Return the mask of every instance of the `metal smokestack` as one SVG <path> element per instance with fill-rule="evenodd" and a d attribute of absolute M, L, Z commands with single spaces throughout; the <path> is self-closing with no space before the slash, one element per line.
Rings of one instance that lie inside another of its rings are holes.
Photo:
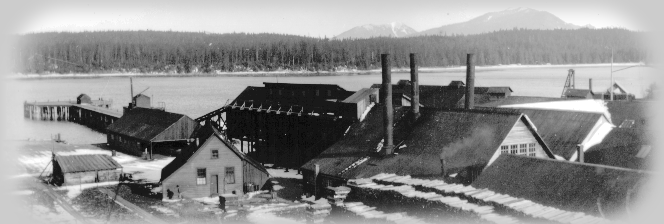
<path fill-rule="evenodd" d="M 393 120 L 392 93 L 391 74 L 390 67 L 389 54 L 381 54 L 382 74 L 382 82 L 383 96 L 381 100 L 385 104 L 384 111 L 384 140 L 383 147 L 382 151 L 387 155 L 392 154 L 394 146 L 393 143 Z"/>
<path fill-rule="evenodd" d="M 589 81 L 589 89 L 592 94 L 592 78 L 590 78 Z"/>
<path fill-rule="evenodd" d="M 584 163 L 584 156 L 583 145 L 579 144 L 577 146 L 577 161 L 581 163 Z"/>
<path fill-rule="evenodd" d="M 412 100 L 411 105 L 413 116 L 413 121 L 415 121 L 419 118 L 420 114 L 419 109 L 420 109 L 419 96 L 419 81 L 417 63 L 417 59 L 416 54 L 412 53 L 410 55 L 410 66 L 411 82 Z"/>
<path fill-rule="evenodd" d="M 473 109 L 474 107 L 474 82 L 475 70 L 473 60 L 473 54 L 468 54 L 467 56 L 466 83 L 466 89 L 465 104 L 465 109 Z"/>

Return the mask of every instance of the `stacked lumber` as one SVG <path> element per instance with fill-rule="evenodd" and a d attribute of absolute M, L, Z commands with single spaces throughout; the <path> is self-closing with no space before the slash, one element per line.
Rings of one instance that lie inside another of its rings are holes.
<path fill-rule="evenodd" d="M 306 215 L 306 219 L 308 223 L 319 223 L 323 222 L 325 217 L 327 217 L 330 213 L 331 209 L 331 205 L 324 199 L 313 201 L 315 200 L 304 200 L 308 205 L 305 210 Z"/>
<path fill-rule="evenodd" d="M 394 222 L 398 224 L 415 223 L 425 223 L 421 220 L 407 215 L 403 212 L 397 213 L 385 213 L 381 211 L 376 210 L 376 207 L 372 207 L 365 205 L 361 202 L 349 202 L 347 203 L 342 203 L 341 207 L 345 208 L 345 209 L 365 218 L 383 219 Z"/>
<path fill-rule="evenodd" d="M 459 184 L 448 184 L 441 180 L 427 180 L 412 178 L 409 176 L 399 176 L 395 174 L 379 174 L 364 180 L 359 180 L 363 183 L 372 182 L 391 183 L 403 186 L 417 186 L 430 189 L 445 195 L 457 196 L 459 197 L 441 198 L 441 200 L 445 200 L 452 206 L 458 206 L 478 212 L 487 219 L 496 219 L 493 214 L 489 215 L 486 208 L 478 210 L 476 208 L 473 210 L 473 205 L 464 205 L 461 198 L 472 200 L 485 204 L 494 205 L 490 207 L 498 207 L 506 209 L 525 216 L 552 222 L 576 224 L 587 224 L 608 223 L 610 220 L 585 214 L 581 212 L 571 212 L 539 204 L 523 198 L 512 197 L 512 196 L 495 192 L 488 189 L 477 189 L 471 186 L 466 186 Z M 481 211 L 485 212 L 482 215 Z"/>
<path fill-rule="evenodd" d="M 340 206 L 344 203 L 343 202 L 352 189 L 349 188 L 344 186 L 341 186 L 337 187 L 327 187 L 326 190 L 326 197 L 330 203 L 335 205 Z"/>
<path fill-rule="evenodd" d="M 493 206 L 483 206 L 472 203 L 458 197 L 452 196 L 446 196 L 432 192 L 424 192 L 416 190 L 413 186 L 405 184 L 403 185 L 388 185 L 378 184 L 369 179 L 357 179 L 349 181 L 349 186 L 384 191 L 393 191 L 407 198 L 414 198 L 433 203 L 441 203 L 459 211 L 469 212 L 477 215 L 481 219 L 495 223 L 503 224 L 504 223 L 519 223 L 518 219 L 508 216 L 494 213 Z M 409 177 L 403 177 L 389 176 L 382 180 L 387 181 L 405 181 L 406 179 L 413 180 Z"/>

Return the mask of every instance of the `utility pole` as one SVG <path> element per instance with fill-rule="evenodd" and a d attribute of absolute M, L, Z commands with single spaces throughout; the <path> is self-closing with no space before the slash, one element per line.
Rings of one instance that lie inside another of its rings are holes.
<path fill-rule="evenodd" d="M 614 88 L 613 71 L 613 48 L 611 48 L 611 68 L 610 66 L 611 71 L 610 76 L 611 82 L 609 90 L 610 90 L 610 101 L 613 101 L 614 99 Z"/>

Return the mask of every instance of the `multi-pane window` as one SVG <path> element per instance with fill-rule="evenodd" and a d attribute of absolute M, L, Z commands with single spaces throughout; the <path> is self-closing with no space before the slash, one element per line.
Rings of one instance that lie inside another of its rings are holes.
<path fill-rule="evenodd" d="M 508 152 L 509 146 L 505 145 L 502 145 L 501 148 L 501 154 L 507 154 Z"/>
<path fill-rule="evenodd" d="M 197 185 L 205 185 L 206 183 L 206 169 L 204 168 L 200 168 L 198 169 L 197 170 L 197 176 L 196 181 Z"/>
<path fill-rule="evenodd" d="M 528 156 L 536 156 L 536 144 L 534 143 L 519 143 L 521 144 L 501 145 L 500 148 L 500 153 L 503 154 L 508 154 L 506 153 Z"/>
<path fill-rule="evenodd" d="M 519 147 L 519 154 L 526 154 L 527 150 L 527 144 L 520 144 Z"/>
<path fill-rule="evenodd" d="M 225 167 L 225 183 L 228 184 L 234 184 L 235 182 L 235 176 L 234 167 Z"/>
<path fill-rule="evenodd" d="M 211 157 L 212 159 L 216 159 L 219 158 L 219 150 L 217 149 L 212 149 L 211 152 L 212 153 Z"/>

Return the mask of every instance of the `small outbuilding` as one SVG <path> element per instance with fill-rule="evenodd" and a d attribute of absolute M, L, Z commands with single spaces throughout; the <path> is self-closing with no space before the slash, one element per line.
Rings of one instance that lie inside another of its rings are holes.
<path fill-rule="evenodd" d="M 117 181 L 122 173 L 122 166 L 110 156 L 102 154 L 91 154 L 89 155 L 70 155 L 66 156 L 60 155 L 55 155 L 53 158 L 53 182 L 59 185 L 75 185 L 87 183 L 93 183 L 113 181 Z"/>

